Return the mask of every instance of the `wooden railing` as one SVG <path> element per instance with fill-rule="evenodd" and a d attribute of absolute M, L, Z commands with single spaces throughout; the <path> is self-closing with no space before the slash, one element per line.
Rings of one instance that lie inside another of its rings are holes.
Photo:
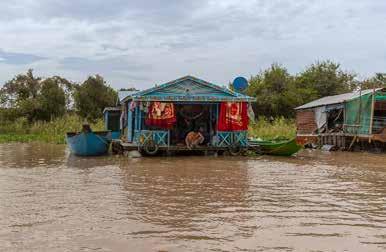
<path fill-rule="evenodd" d="M 247 131 L 231 131 L 227 132 L 221 131 L 222 132 L 217 132 L 217 138 L 215 142 L 215 144 L 216 146 L 225 147 L 233 145 L 247 146 Z"/>
<path fill-rule="evenodd" d="M 142 145 L 148 141 L 154 141 L 157 145 L 162 146 L 169 146 L 170 142 L 169 135 L 169 131 L 151 130 L 136 130 L 134 133 L 134 142 L 138 144 L 138 145 Z"/>

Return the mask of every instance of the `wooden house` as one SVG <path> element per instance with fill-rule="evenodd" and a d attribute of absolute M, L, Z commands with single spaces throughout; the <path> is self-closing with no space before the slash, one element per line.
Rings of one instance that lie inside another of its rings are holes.
<path fill-rule="evenodd" d="M 193 149 L 210 150 L 230 149 L 236 152 L 247 146 L 248 113 L 247 112 L 250 102 L 254 101 L 254 98 L 232 91 L 227 88 L 190 76 L 186 76 L 142 91 L 131 93 L 124 97 L 121 96 L 119 101 L 121 108 L 120 124 L 121 136 L 120 140 L 113 142 L 113 151 L 118 152 L 125 150 L 138 149 L 152 155 L 160 151 L 171 151 L 190 150 L 186 144 L 185 139 L 190 132 L 200 132 L 205 139 Z"/>
<path fill-rule="evenodd" d="M 323 145 L 328 144 L 344 149 L 350 149 L 355 145 L 360 145 L 364 147 L 375 145 L 383 146 L 386 141 L 386 89 L 379 88 L 375 89 L 364 90 L 338 95 L 325 97 L 311 102 L 296 108 L 297 142 L 301 144 L 306 144 L 311 143 Z"/>

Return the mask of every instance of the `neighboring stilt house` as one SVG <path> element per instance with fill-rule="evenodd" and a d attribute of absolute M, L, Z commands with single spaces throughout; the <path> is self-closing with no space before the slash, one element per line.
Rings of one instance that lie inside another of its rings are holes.
<path fill-rule="evenodd" d="M 351 149 L 355 143 L 361 143 L 362 147 L 370 144 L 383 146 L 386 141 L 386 89 L 379 88 L 377 89 L 364 90 L 338 95 L 325 97 L 311 102 L 296 108 L 297 139 L 298 143 L 305 144 L 311 143 L 324 145 L 325 144 L 334 145 L 341 148 Z"/>

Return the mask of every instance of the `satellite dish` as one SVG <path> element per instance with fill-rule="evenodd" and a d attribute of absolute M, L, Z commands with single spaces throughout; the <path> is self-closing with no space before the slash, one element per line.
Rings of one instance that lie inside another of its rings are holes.
<path fill-rule="evenodd" d="M 242 77 L 238 77 L 234 79 L 233 84 L 232 84 L 235 91 L 241 92 L 247 89 L 248 85 L 248 82 L 246 78 Z"/>

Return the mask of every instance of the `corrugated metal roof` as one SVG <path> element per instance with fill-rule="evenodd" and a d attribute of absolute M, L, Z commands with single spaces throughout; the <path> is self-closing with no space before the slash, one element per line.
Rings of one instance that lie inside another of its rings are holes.
<path fill-rule="evenodd" d="M 138 92 L 139 91 L 129 91 L 126 90 L 122 91 L 118 91 L 118 93 L 119 103 L 123 101 L 126 97 L 130 96 Z"/>
<path fill-rule="evenodd" d="M 323 106 L 328 105 L 343 103 L 345 101 L 360 97 L 360 95 L 365 95 L 370 93 L 373 92 L 373 89 L 368 89 L 366 90 L 358 91 L 354 91 L 354 92 L 337 95 L 324 97 L 319 99 L 295 108 L 295 110 L 307 109 L 310 108 Z M 383 88 L 379 88 L 375 89 L 375 91 L 379 91 Z"/>
<path fill-rule="evenodd" d="M 106 107 L 105 109 L 104 107 L 103 113 L 105 113 L 107 111 L 120 111 L 121 110 L 120 107 Z"/>

